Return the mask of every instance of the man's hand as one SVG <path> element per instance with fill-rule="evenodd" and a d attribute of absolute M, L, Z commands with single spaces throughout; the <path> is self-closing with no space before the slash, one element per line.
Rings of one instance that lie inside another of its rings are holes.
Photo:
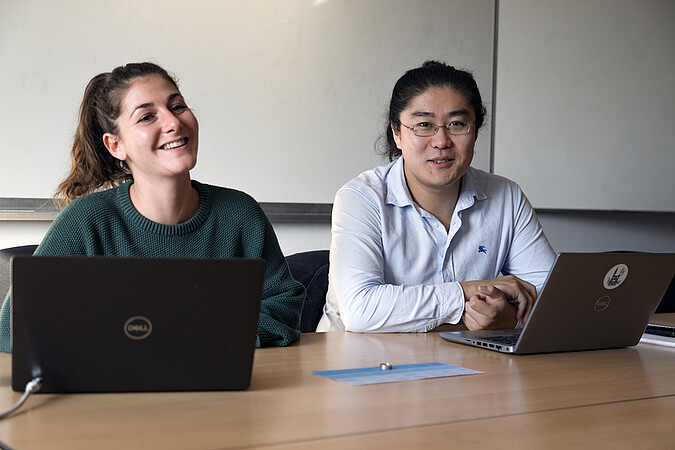
<path fill-rule="evenodd" d="M 515 319 L 525 322 L 527 319 L 536 299 L 536 289 L 532 284 L 511 275 L 488 280 L 459 282 L 463 289 L 467 308 L 473 310 L 472 316 L 487 314 L 474 322 L 474 326 L 481 323 L 485 326 L 476 329 L 483 329 L 487 326 L 494 329 L 495 327 L 485 322 L 490 317 L 496 318 L 501 316 L 508 305 L 503 305 L 500 300 L 517 305 Z M 492 307 L 488 312 L 483 304 L 473 302 L 471 306 L 471 302 L 474 297 Z M 498 311 L 492 311 L 495 307 Z M 487 302 L 488 297 L 492 300 Z"/>
<path fill-rule="evenodd" d="M 509 304 L 503 292 L 493 286 L 481 286 L 478 286 L 479 293 L 472 296 L 465 304 L 465 309 L 463 317 L 464 323 L 469 330 L 498 329 L 511 329 L 515 327 L 517 323 L 516 315 L 517 311 L 515 305 Z"/>

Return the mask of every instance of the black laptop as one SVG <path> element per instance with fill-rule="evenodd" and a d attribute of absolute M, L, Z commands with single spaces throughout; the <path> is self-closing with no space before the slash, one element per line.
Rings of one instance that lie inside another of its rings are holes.
<path fill-rule="evenodd" d="M 173 259 L 69 256 L 63 257 L 36 256 L 13 258 L 13 316 L 12 389 L 23 392 L 27 382 L 38 376 L 42 378 L 42 392 L 122 392 L 232 390 L 246 389 L 250 385 L 265 265 L 263 259 Z"/>
<path fill-rule="evenodd" d="M 612 348 L 636 345 L 675 274 L 675 254 L 629 253 L 560 253 L 552 268 L 524 327 L 516 330 L 491 330 L 443 332 L 439 336 L 447 341 L 470 345 L 506 353 L 524 354 Z"/>

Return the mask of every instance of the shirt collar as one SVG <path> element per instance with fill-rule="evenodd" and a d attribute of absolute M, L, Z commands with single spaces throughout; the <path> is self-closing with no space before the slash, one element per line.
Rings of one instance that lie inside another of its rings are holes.
<path fill-rule="evenodd" d="M 487 198 L 487 194 L 479 183 L 477 176 L 479 172 L 472 167 L 469 167 L 463 176 L 462 179 L 461 189 L 457 203 L 456 210 L 459 211 L 467 209 L 474 205 L 476 200 L 484 200 Z"/>
<path fill-rule="evenodd" d="M 386 189 L 386 203 L 400 207 L 411 206 L 415 206 L 407 186 L 403 169 L 403 158 L 399 157 L 396 161 L 390 163 L 388 172 L 385 179 Z M 477 170 L 470 166 L 462 178 L 461 188 L 457 204 L 457 210 L 463 210 L 473 206 L 476 200 L 483 200 L 487 198 L 487 195 L 477 181 Z"/>
<path fill-rule="evenodd" d="M 387 172 L 385 180 L 386 190 L 386 203 L 399 207 L 411 206 L 415 205 L 409 192 L 405 178 L 403 167 L 403 158 L 399 157 L 396 161 L 390 163 L 388 172 Z"/>

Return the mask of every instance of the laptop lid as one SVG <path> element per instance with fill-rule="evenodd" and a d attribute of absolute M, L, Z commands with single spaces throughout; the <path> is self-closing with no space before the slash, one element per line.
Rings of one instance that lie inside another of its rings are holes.
<path fill-rule="evenodd" d="M 247 389 L 250 384 L 265 264 L 263 259 L 169 259 L 71 256 L 59 257 L 36 256 L 13 258 L 13 318 L 12 388 L 22 392 L 27 382 L 37 376 L 42 376 L 42 392 L 114 392 L 216 390 Z"/>
<path fill-rule="evenodd" d="M 611 348 L 636 345 L 675 273 L 675 254 L 619 253 L 561 253 L 557 257 L 531 313 L 529 320 L 521 330 L 443 332 L 439 335 L 446 340 L 509 353 L 523 354 Z M 494 335 L 519 334 L 516 344 L 495 343 Z"/>

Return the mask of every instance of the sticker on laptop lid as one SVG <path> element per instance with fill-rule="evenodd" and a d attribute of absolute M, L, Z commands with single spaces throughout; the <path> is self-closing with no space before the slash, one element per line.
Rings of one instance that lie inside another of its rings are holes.
<path fill-rule="evenodd" d="M 604 287 L 609 290 L 614 289 L 620 286 L 625 280 L 628 274 L 628 266 L 624 264 L 617 264 L 608 271 L 604 278 L 603 283 Z"/>

